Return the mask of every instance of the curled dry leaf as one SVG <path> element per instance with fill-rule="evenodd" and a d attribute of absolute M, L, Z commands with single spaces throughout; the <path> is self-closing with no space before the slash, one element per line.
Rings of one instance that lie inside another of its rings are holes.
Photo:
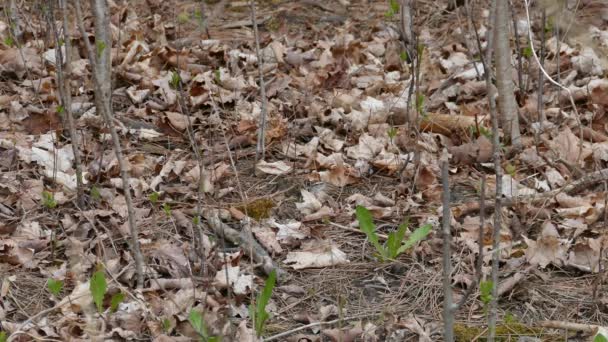
<path fill-rule="evenodd" d="M 289 252 L 283 263 L 289 264 L 294 269 L 316 268 L 321 267 L 326 267 L 349 263 L 348 256 L 336 246 L 328 243 L 320 243 L 316 241 L 303 245 L 300 251 Z"/>

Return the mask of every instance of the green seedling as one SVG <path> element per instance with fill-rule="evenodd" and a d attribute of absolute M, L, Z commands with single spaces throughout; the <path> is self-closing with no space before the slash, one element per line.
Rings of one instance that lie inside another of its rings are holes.
<path fill-rule="evenodd" d="M 9 36 L 4 39 L 4 44 L 9 47 L 13 47 L 14 43 L 14 39 L 13 38 Z"/>
<path fill-rule="evenodd" d="M 103 300 L 107 290 L 107 283 L 105 277 L 104 271 L 101 269 L 95 272 L 92 276 L 90 280 L 90 285 L 89 287 L 90 291 L 99 313 L 102 313 L 102 308 Z"/>
<path fill-rule="evenodd" d="M 184 12 L 183 12 L 179 14 L 177 18 L 179 24 L 183 24 L 182 25 L 188 22 L 189 21 L 189 17 L 188 13 Z"/>
<path fill-rule="evenodd" d="M 7 336 L 6 332 L 2 331 L 0 331 L 0 342 L 6 342 L 8 340 L 8 336 Z"/>
<path fill-rule="evenodd" d="M 166 215 L 166 216 L 170 217 L 171 215 L 171 207 L 169 203 L 164 203 L 162 207 L 163 210 Z"/>
<path fill-rule="evenodd" d="M 181 81 L 181 78 L 178 72 L 174 71 L 173 71 L 171 76 L 170 85 L 173 89 L 178 89 Z"/>
<path fill-rule="evenodd" d="M 63 288 L 63 281 L 50 278 L 47 282 L 47 288 L 51 294 L 52 294 L 56 297 L 58 297 L 61 292 Z"/>
<path fill-rule="evenodd" d="M 510 163 L 505 166 L 505 172 L 513 178 L 514 177 L 515 177 L 516 172 L 516 168 L 512 163 L 511 165 Z"/>
<path fill-rule="evenodd" d="M 216 69 L 214 73 L 215 75 L 215 81 L 218 85 L 221 81 L 221 73 L 220 69 Z"/>
<path fill-rule="evenodd" d="M 399 56 L 401 61 L 404 62 L 406 62 L 408 59 L 408 55 L 406 51 L 402 51 Z"/>
<path fill-rule="evenodd" d="M 418 113 L 422 115 L 424 115 L 426 114 L 424 108 L 425 101 L 425 97 L 424 94 L 419 93 L 416 97 L 416 108 Z"/>
<path fill-rule="evenodd" d="M 47 208 L 48 209 L 52 209 L 56 207 L 57 205 L 57 203 L 55 199 L 54 200 L 54 196 L 51 192 L 45 191 L 44 192 L 43 190 L 42 195 L 43 206 Z"/>
<path fill-rule="evenodd" d="M 395 14 L 399 13 L 399 10 L 400 8 L 398 0 L 389 0 L 389 9 L 385 14 L 385 16 L 389 19 L 393 17 L 394 17 Z"/>
<path fill-rule="evenodd" d="M 398 131 L 396 127 L 392 127 L 388 129 L 387 134 L 389 138 L 391 141 L 392 142 L 396 136 Z"/>
<path fill-rule="evenodd" d="M 252 305 L 249 306 L 249 313 L 252 318 L 255 330 L 258 337 L 261 337 L 267 320 L 270 317 L 268 312 L 266 312 L 266 307 L 271 297 L 276 281 L 276 272 L 274 269 L 270 274 L 265 283 L 264 289 L 262 291 L 259 295 L 257 299 L 255 307 Z"/>
<path fill-rule="evenodd" d="M 200 336 L 200 341 L 213 342 L 220 341 L 220 338 L 216 336 L 209 336 L 208 330 L 207 328 L 201 312 L 195 310 L 191 310 L 188 319 L 190 323 L 194 329 Z"/>
<path fill-rule="evenodd" d="M 608 338 L 601 333 L 599 333 L 594 337 L 593 342 L 608 342 Z"/>
<path fill-rule="evenodd" d="M 376 227 L 373 221 L 371 213 L 364 206 L 357 206 L 356 210 L 356 214 L 361 231 L 365 233 L 369 241 L 375 248 L 380 260 L 393 260 L 422 240 L 430 233 L 432 227 L 429 223 L 417 229 L 404 241 L 409 224 L 407 221 L 401 224 L 396 231 L 389 233 L 387 241 L 384 245 L 380 244 L 378 236 L 376 232 Z"/>
<path fill-rule="evenodd" d="M 106 43 L 103 41 L 98 41 L 96 45 L 97 49 L 97 52 L 98 58 L 101 58 L 102 55 L 105 50 L 106 47 Z"/>
<path fill-rule="evenodd" d="M 531 45 L 528 45 L 523 49 L 522 54 L 525 58 L 531 58 L 533 54 L 533 51 Z"/>
<path fill-rule="evenodd" d="M 101 199 L 101 194 L 99 188 L 96 186 L 92 186 L 90 190 L 90 195 L 92 199 L 96 201 L 100 201 Z"/>
<path fill-rule="evenodd" d="M 196 215 L 198 216 L 194 216 L 192 219 L 193 224 L 195 225 L 199 225 L 200 223 L 200 216 Z"/>
<path fill-rule="evenodd" d="M 120 303 L 121 303 L 124 301 L 125 297 L 124 293 L 120 292 L 118 292 L 112 296 L 110 303 L 110 311 L 112 312 L 116 312 Z"/>
<path fill-rule="evenodd" d="M 170 319 L 166 318 L 163 318 L 161 322 L 162 328 L 165 333 L 170 333 L 171 329 L 171 324 L 172 326 Z"/>
<path fill-rule="evenodd" d="M 158 192 L 152 192 L 148 197 L 150 201 L 153 205 L 156 205 L 159 199 L 160 195 Z"/>
<path fill-rule="evenodd" d="M 480 299 L 484 305 L 484 307 L 486 310 L 488 306 L 492 300 L 493 296 L 492 297 L 493 282 L 491 281 L 482 281 L 479 286 L 480 288 Z"/>

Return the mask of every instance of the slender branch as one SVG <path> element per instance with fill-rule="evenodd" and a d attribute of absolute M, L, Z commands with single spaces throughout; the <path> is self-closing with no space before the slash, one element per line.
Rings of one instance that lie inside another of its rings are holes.
<path fill-rule="evenodd" d="M 450 223 L 451 219 L 450 204 L 449 169 L 449 156 L 447 150 L 442 151 L 441 162 L 442 198 L 443 211 L 442 224 L 443 250 L 442 262 L 443 266 L 443 290 L 444 294 L 443 305 L 444 340 L 448 342 L 454 341 L 454 312 L 451 283 L 452 276 L 451 255 L 451 230 Z"/>
<path fill-rule="evenodd" d="M 256 17 L 256 13 L 254 0 L 250 0 L 251 14 L 252 23 L 254 31 L 256 53 L 258 61 L 259 80 L 260 84 L 261 108 L 261 114 L 258 131 L 258 135 L 256 151 L 256 161 L 265 159 L 265 136 L 267 116 L 268 116 L 267 109 L 267 101 L 264 78 L 263 77 L 263 61 L 260 47 L 258 27 Z"/>
<path fill-rule="evenodd" d="M 95 100 L 97 110 L 102 113 L 106 124 L 109 128 L 114 148 L 115 155 L 118 163 L 122 180 L 123 191 L 127 208 L 128 222 L 131 238 L 131 247 L 134 259 L 137 276 L 137 288 L 143 287 L 144 279 L 143 269 L 144 261 L 139 244 L 138 233 L 130 190 L 129 179 L 120 141 L 118 134 L 114 125 L 113 114 L 111 106 L 111 45 L 109 13 L 108 5 L 105 0 L 90 0 L 94 13 L 96 50 L 94 50 L 87 38 L 80 4 L 80 0 L 75 0 L 78 25 L 86 45 L 93 74 L 95 90 Z"/>

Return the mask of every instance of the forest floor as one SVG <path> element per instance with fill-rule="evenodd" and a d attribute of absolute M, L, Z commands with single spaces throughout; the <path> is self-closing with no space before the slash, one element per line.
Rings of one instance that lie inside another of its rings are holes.
<path fill-rule="evenodd" d="M 532 8 L 534 48 L 539 49 L 545 31 L 545 70 L 569 89 L 578 110 L 574 111 L 566 91 L 545 81 L 539 94 L 539 68 L 530 50 L 525 10 L 517 0 L 514 10 L 520 40 L 513 47 L 514 76 L 524 148 L 502 160 L 505 206 L 497 214 L 493 207 L 495 183 L 487 92 L 473 28 L 477 28 L 482 48 L 486 46 L 487 1 L 475 1 L 469 17 L 463 7 L 447 12 L 447 1 L 417 1 L 414 18 L 420 74 L 417 87 L 411 87 L 414 65 L 399 36 L 399 14 L 391 14 L 390 1 L 260 1 L 256 12 L 267 103 L 260 96 L 258 59 L 248 0 L 207 3 L 208 31 L 204 28 L 199 1 L 112 1 L 113 109 L 128 164 L 139 239 L 146 263 L 144 288 L 137 289 L 125 200 L 118 166 L 105 126 L 95 111 L 91 70 L 72 10 L 68 14 L 69 30 L 58 35 L 71 41 L 71 91 L 86 179 L 86 205 L 77 207 L 71 140 L 63 124 L 55 74 L 55 44 L 39 1 L 18 2 L 23 44 L 16 44 L 7 16 L 0 18 L 0 329 L 14 341 L 120 339 L 178 341 L 202 338 L 192 312 L 201 312 L 206 334 L 232 341 L 255 341 L 248 305 L 261 293 L 270 270 L 249 257 L 268 255 L 282 272 L 266 309 L 271 315 L 262 334 L 269 341 L 433 341 L 442 340 L 442 194 L 440 154 L 449 150 L 453 249 L 452 293 L 457 302 L 471 286 L 473 291 L 456 314 L 457 341 L 483 340 L 487 332 L 487 298 L 477 285 L 476 259 L 481 258 L 484 285 L 490 276 L 494 215 L 501 215 L 498 333 L 502 340 L 583 341 L 595 332 L 588 329 L 556 329 L 574 323 L 608 327 L 608 300 L 605 277 L 606 225 L 608 134 L 604 109 L 608 104 L 608 22 L 598 16 L 605 9 L 593 1 L 583 1 L 579 10 L 564 9 L 561 18 L 548 7 L 549 20 L 543 29 L 538 8 Z M 354 215 L 358 205 L 371 211 L 381 243 L 407 219 L 409 236 L 416 228 L 431 224 L 431 232 L 393 260 L 381 262 Z M 263 107 L 268 111 L 264 160 L 256 162 L 256 138 Z M 107 281 L 99 314 L 93 298 L 99 269 Z M 571 23 L 570 33 L 557 44 L 554 26 L 565 27 L 558 20 Z M 198 203 L 202 209 L 202 237 L 197 234 Z M 184 91 L 174 88 L 177 68 Z M 93 17 L 84 17 L 86 29 L 92 33 Z M 256 246 L 237 242 L 255 236 Z M 546 120 L 539 124 L 539 98 Z M 200 161 L 192 147 L 199 146 Z"/>

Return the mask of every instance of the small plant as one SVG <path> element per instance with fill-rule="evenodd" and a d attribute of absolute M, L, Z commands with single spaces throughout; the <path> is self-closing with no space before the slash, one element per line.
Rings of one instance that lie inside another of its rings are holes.
<path fill-rule="evenodd" d="M 63 281 L 50 278 L 47 282 L 47 288 L 51 294 L 52 294 L 56 297 L 58 297 L 61 292 L 63 288 Z"/>
<path fill-rule="evenodd" d="M 42 195 L 43 206 L 47 208 L 48 209 L 52 209 L 56 207 L 57 205 L 57 203 L 55 199 L 54 200 L 54 196 L 51 192 L 45 191 L 44 192 L 43 190 Z"/>
<path fill-rule="evenodd" d="M 215 81 L 218 85 L 221 81 L 221 73 L 220 69 L 216 69 L 214 73 L 215 79 Z"/>
<path fill-rule="evenodd" d="M 171 331 L 171 324 L 172 326 L 170 319 L 166 318 L 163 318 L 161 322 L 162 328 L 165 333 L 170 333 Z"/>
<path fill-rule="evenodd" d="M 96 186 L 92 186 L 90 190 L 90 195 L 92 199 L 96 201 L 100 201 L 101 199 L 101 194 L 99 188 Z"/>
<path fill-rule="evenodd" d="M 148 197 L 150 201 L 153 205 L 156 205 L 159 199 L 160 194 L 157 192 L 152 192 Z"/>
<path fill-rule="evenodd" d="M 178 23 L 183 25 L 189 21 L 189 17 L 188 13 L 184 12 L 181 12 L 177 17 Z"/>
<path fill-rule="evenodd" d="M 524 48 L 522 52 L 522 54 L 525 58 L 529 58 L 528 59 L 532 57 L 533 53 L 531 45 L 530 44 Z"/>
<path fill-rule="evenodd" d="M 266 311 L 266 307 L 271 297 L 276 281 L 276 272 L 277 271 L 273 270 L 268 277 L 265 283 L 264 289 L 262 291 L 259 295 L 257 299 L 255 307 L 252 305 L 249 306 L 249 312 L 254 324 L 254 328 L 258 337 L 262 335 L 266 322 L 269 317 L 269 313 Z"/>
<path fill-rule="evenodd" d="M 396 127 L 390 127 L 387 132 L 387 134 L 391 142 L 393 141 L 396 136 L 398 131 Z"/>
<path fill-rule="evenodd" d="M 178 72 L 174 71 L 173 71 L 171 76 L 170 85 L 173 89 L 178 89 L 181 81 L 181 78 Z"/>
<path fill-rule="evenodd" d="M 4 39 L 4 44 L 9 47 L 13 47 L 14 43 L 14 39 L 13 38 L 9 36 Z"/>
<path fill-rule="evenodd" d="M 104 273 L 103 269 L 98 269 L 92 276 L 90 280 L 90 284 L 89 288 L 99 313 L 102 313 L 102 308 L 103 300 L 107 290 L 107 284 Z"/>
<path fill-rule="evenodd" d="M 487 309 L 488 305 L 491 303 L 493 296 L 492 297 L 493 282 L 491 281 L 482 281 L 479 286 L 480 288 L 480 299 L 484 305 L 484 309 Z"/>
<path fill-rule="evenodd" d="M 509 163 L 505 166 L 505 172 L 513 178 L 514 177 L 515 177 L 516 172 L 516 168 L 513 164 Z"/>
<path fill-rule="evenodd" d="M 115 313 L 118 308 L 119 304 L 123 302 L 125 297 L 124 293 L 120 292 L 118 292 L 112 296 L 110 303 L 110 311 Z"/>
<path fill-rule="evenodd" d="M 97 57 L 100 59 L 106 47 L 106 43 L 103 41 L 98 41 L 96 45 L 97 49 Z"/>
<path fill-rule="evenodd" d="M 192 219 L 193 224 L 195 225 L 199 225 L 200 223 L 200 216 L 196 215 L 198 216 L 194 216 Z"/>
<path fill-rule="evenodd" d="M 408 55 L 406 51 L 402 51 L 399 56 L 401 61 L 406 62 L 408 59 Z"/>
<path fill-rule="evenodd" d="M 0 331 L 0 342 L 6 342 L 8 340 L 8 336 L 7 336 L 6 332 L 2 331 Z"/>
<path fill-rule="evenodd" d="M 430 224 L 423 225 L 414 231 L 404 243 L 405 234 L 409 225 L 407 221 L 401 224 L 396 231 L 389 233 L 387 241 L 384 245 L 380 244 L 378 236 L 376 232 L 376 227 L 373 221 L 371 213 L 364 206 L 357 206 L 356 213 L 360 228 L 366 235 L 371 244 L 374 246 L 381 260 L 393 260 L 423 239 L 429 234 L 432 228 Z"/>
<path fill-rule="evenodd" d="M 593 342 L 608 342 L 608 338 L 601 333 L 596 333 L 598 334 L 594 336 Z"/>
<path fill-rule="evenodd" d="M 203 314 L 200 312 L 195 310 L 191 310 L 188 319 L 190 323 L 194 329 L 200 336 L 200 341 L 213 342 L 220 341 L 220 338 L 216 336 L 209 336 L 208 330 L 206 326 L 203 318 Z"/>
<path fill-rule="evenodd" d="M 389 0 L 389 9 L 385 14 L 385 16 L 389 19 L 393 18 L 395 14 L 399 13 L 399 10 L 400 8 L 398 0 Z"/>
<path fill-rule="evenodd" d="M 165 202 L 162 207 L 163 210 L 167 217 L 170 217 L 171 215 L 171 208 L 170 204 Z"/>
<path fill-rule="evenodd" d="M 425 101 L 425 97 L 424 94 L 419 93 L 416 97 L 416 106 L 417 112 L 421 114 L 421 115 L 425 115 L 426 114 L 424 108 Z"/>

